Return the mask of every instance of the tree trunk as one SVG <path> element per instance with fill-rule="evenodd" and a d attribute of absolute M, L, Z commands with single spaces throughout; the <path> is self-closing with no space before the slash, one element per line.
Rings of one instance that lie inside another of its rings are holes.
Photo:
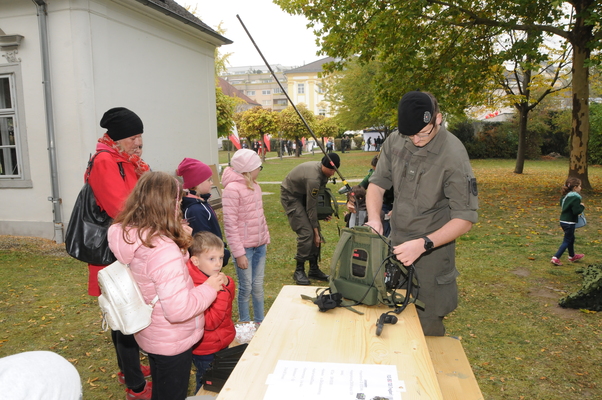
<path fill-rule="evenodd" d="M 519 124 L 518 147 L 517 155 L 514 173 L 518 174 L 522 174 L 524 169 L 524 165 L 526 149 L 527 123 L 528 114 L 529 110 L 529 105 L 526 103 L 522 103 L 517 106 L 519 113 Z"/>
<path fill-rule="evenodd" d="M 589 70 L 585 64 L 590 58 L 590 50 L 586 44 L 592 40 L 592 25 L 586 25 L 582 11 L 578 6 L 584 7 L 586 5 L 575 2 L 577 19 L 576 20 L 571 42 L 573 49 L 572 82 L 573 99 L 572 121 L 573 121 L 569 140 L 570 156 L 568 176 L 579 178 L 582 182 L 582 189 L 592 189 L 588 176 L 588 169 L 587 150 L 589 139 Z M 589 3 L 589 0 L 582 3 Z"/>

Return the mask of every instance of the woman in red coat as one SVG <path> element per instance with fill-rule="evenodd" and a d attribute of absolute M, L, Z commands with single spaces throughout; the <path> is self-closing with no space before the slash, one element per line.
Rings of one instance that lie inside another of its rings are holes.
<path fill-rule="evenodd" d="M 103 116 L 100 122 L 100 126 L 108 130 L 98 141 L 93 167 L 85 176 L 94 193 L 97 203 L 111 218 L 115 218 L 141 175 L 149 170 L 149 166 L 141 159 L 143 124 L 141 120 L 134 112 L 122 107 L 109 109 Z M 133 335 L 124 335 L 119 331 L 112 331 L 112 338 L 116 351 L 119 368 L 118 379 L 121 384 L 125 383 L 127 399 L 136 400 L 146 400 L 151 398 L 152 383 L 147 383 L 145 377 L 150 376 L 150 367 L 140 365 L 139 347 L 135 340 Z M 89 265 L 88 293 L 93 296 L 97 296 L 101 294 L 98 282 L 98 272 L 106 266 Z"/>

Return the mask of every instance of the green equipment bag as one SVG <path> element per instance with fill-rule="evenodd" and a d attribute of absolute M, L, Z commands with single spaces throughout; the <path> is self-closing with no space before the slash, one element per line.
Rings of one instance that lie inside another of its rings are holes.
<path fill-rule="evenodd" d="M 351 310 L 357 312 L 352 306 L 362 304 L 370 306 L 382 304 L 395 308 L 405 301 L 405 296 L 396 292 L 405 282 L 409 278 L 408 269 L 396 260 L 390 253 L 390 244 L 389 239 L 375 233 L 367 226 L 359 226 L 350 228 L 343 228 L 331 261 L 329 287 L 330 294 L 321 293 L 316 298 L 302 297 L 310 299 L 319 306 L 320 312 L 339 306 L 347 307 Z M 409 302 L 413 302 L 418 306 L 424 309 L 424 304 L 415 298 L 410 297 Z M 418 288 L 418 281 L 412 276 L 412 284 L 414 288 Z"/>
<path fill-rule="evenodd" d="M 318 220 L 324 220 L 333 215 L 339 218 L 338 211 L 338 204 L 336 199 L 332 193 L 332 191 L 324 186 L 321 186 L 318 192 L 317 197 L 317 208 Z"/>

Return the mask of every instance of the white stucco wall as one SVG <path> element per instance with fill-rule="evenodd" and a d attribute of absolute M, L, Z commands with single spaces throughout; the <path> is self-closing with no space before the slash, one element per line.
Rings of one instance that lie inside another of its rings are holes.
<path fill-rule="evenodd" d="M 173 173 L 183 157 L 197 158 L 209 164 L 217 163 L 217 151 L 215 107 L 214 56 L 216 39 L 133 0 L 105 1 L 73 0 L 55 0 L 48 5 L 48 23 L 55 127 L 62 219 L 66 227 L 74 201 L 83 183 L 83 173 L 89 156 L 94 150 L 97 139 L 105 132 L 98 124 L 104 112 L 113 107 L 124 106 L 136 112 L 144 122 L 144 158 L 153 169 Z M 0 0 L 0 28 L 6 33 L 17 33 L 26 37 L 19 49 L 20 65 L 22 69 L 29 155 L 33 187 L 28 189 L 0 189 L 0 234 L 14 234 L 49 237 L 53 235 L 53 222 L 52 204 L 46 199 L 52 194 L 50 176 L 37 19 L 35 6 L 32 1 Z"/>

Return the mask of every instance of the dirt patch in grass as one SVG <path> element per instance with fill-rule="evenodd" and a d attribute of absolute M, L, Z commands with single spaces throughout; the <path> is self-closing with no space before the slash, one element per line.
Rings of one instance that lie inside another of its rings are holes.
<path fill-rule="evenodd" d="M 65 257 L 70 257 L 66 252 L 64 244 L 58 244 L 54 241 L 42 238 L 20 236 L 0 235 L 0 251 L 18 251 L 32 254 Z"/>
<path fill-rule="evenodd" d="M 537 286 L 539 287 L 534 287 L 529 290 L 529 295 L 535 298 L 539 302 L 544 305 L 549 312 L 560 317 L 571 320 L 582 320 L 583 317 L 578 309 L 563 308 L 558 305 L 558 300 L 565 295 L 561 290 L 546 286 Z"/>

